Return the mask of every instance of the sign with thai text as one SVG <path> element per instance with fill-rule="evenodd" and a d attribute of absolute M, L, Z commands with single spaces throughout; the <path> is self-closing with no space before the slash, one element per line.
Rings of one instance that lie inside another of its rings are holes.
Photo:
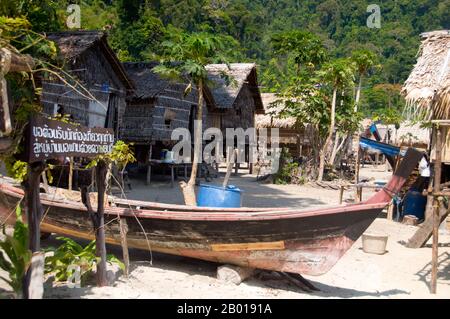
<path fill-rule="evenodd" d="M 30 125 L 29 148 L 29 163 L 64 157 L 93 157 L 100 154 L 111 153 L 114 141 L 114 133 L 112 129 L 100 128 L 90 128 L 49 119 L 40 116 L 36 116 L 31 118 Z"/>

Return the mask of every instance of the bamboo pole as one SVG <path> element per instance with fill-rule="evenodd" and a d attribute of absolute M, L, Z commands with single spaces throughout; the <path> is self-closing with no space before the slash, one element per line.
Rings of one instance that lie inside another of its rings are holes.
<path fill-rule="evenodd" d="M 356 185 L 359 184 L 359 180 L 360 164 L 360 157 L 361 153 L 360 144 L 360 137 L 358 134 L 357 141 L 357 151 L 355 165 L 355 183 Z M 358 189 L 356 189 L 355 194 L 355 203 L 358 196 Z"/>
<path fill-rule="evenodd" d="M 431 293 L 436 295 L 437 289 L 437 282 L 438 260 L 438 240 L 440 219 L 439 216 L 439 201 L 437 197 L 434 197 L 433 212 L 433 233 L 432 256 L 431 283 Z M 441 157 L 442 133 L 442 129 L 439 127 L 434 128 L 436 136 L 436 144 L 435 151 L 436 157 L 434 173 L 434 192 L 440 192 L 442 159 Z"/>
<path fill-rule="evenodd" d="M 68 190 L 72 190 L 73 182 L 73 157 L 70 157 L 69 160 L 69 168 L 68 185 Z"/>

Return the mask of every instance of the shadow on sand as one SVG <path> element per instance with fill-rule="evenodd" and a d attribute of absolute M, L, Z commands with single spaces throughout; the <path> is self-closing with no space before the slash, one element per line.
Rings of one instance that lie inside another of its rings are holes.
<path fill-rule="evenodd" d="M 163 254 L 154 252 L 152 255 L 147 251 L 135 249 L 130 249 L 130 277 L 139 280 L 139 272 L 136 272 L 137 268 L 143 266 L 161 269 L 161 276 L 167 275 L 167 271 L 175 271 L 184 273 L 190 276 L 200 275 L 212 278 L 216 278 L 216 272 L 218 264 L 211 262 L 203 261 L 190 258 Z M 321 291 L 307 293 L 287 280 L 283 279 L 269 279 L 256 275 L 245 282 L 247 285 L 260 288 L 267 288 L 283 290 L 301 294 L 307 294 L 313 297 L 324 298 L 353 298 L 388 297 L 409 294 L 406 290 L 394 289 L 383 291 L 366 291 L 354 289 L 331 286 L 320 282 L 308 279 L 311 283 Z M 46 298 L 78 298 L 87 297 L 93 294 L 92 290 L 93 286 L 71 289 L 64 285 L 47 289 Z M 107 245 L 108 253 L 111 253 L 120 258 L 122 254 L 121 248 L 113 245 Z M 59 242 L 52 236 L 42 243 L 46 246 L 56 246 Z M 450 269 L 450 263 L 445 268 L 440 271 L 441 276 Z M 128 281 L 122 275 L 118 281 L 125 283 Z M 77 240 L 80 244 L 85 245 L 89 241 Z M 51 281 L 46 284 L 51 286 Z M 132 298 L 138 298 L 138 296 L 132 296 Z M 427 273 L 422 275 L 426 277 Z M 448 254 L 444 257 L 448 258 Z"/>

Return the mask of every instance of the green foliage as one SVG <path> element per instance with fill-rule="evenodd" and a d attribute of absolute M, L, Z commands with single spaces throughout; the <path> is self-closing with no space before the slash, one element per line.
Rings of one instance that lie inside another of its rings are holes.
<path fill-rule="evenodd" d="M 370 69 L 376 65 L 377 61 L 377 55 L 373 52 L 367 49 L 360 49 L 352 52 L 352 56 L 351 59 L 355 64 L 357 69 L 360 76 L 365 75 Z"/>
<path fill-rule="evenodd" d="M 299 66 L 304 65 L 310 68 L 314 68 L 324 62 L 327 58 L 328 54 L 320 38 L 312 33 L 298 30 L 294 30 L 286 32 L 272 34 L 271 43 L 275 54 L 288 55 L 293 57 L 295 63 Z"/>
<path fill-rule="evenodd" d="M 62 23 L 57 14 L 57 10 L 60 6 L 60 1 L 48 0 L 2 0 L 0 6 L 0 16 L 14 17 L 17 18 L 23 18 L 30 22 L 28 27 L 31 27 L 34 32 L 46 32 L 57 31 L 62 27 Z M 18 27 L 24 27 L 23 24 Z"/>
<path fill-rule="evenodd" d="M 21 208 L 17 205 L 16 212 L 16 222 L 14 228 L 13 235 L 11 236 L 6 234 L 5 226 L 3 226 L 3 234 L 5 237 L 0 243 L 0 268 L 8 273 L 8 278 L 0 277 L 0 279 L 6 282 L 14 291 L 16 295 L 20 295 L 22 290 L 23 279 L 30 264 L 32 255 L 31 251 L 28 248 L 28 226 L 22 222 Z"/>
<path fill-rule="evenodd" d="M 97 166 L 99 161 L 111 162 L 116 165 L 121 169 L 125 168 L 128 163 L 132 163 L 136 161 L 133 151 L 130 147 L 130 145 L 118 139 L 114 145 L 111 153 L 107 154 L 103 154 L 99 155 L 92 160 L 86 167 L 87 169 Z"/>
<path fill-rule="evenodd" d="M 390 125 L 395 125 L 399 126 L 402 122 L 403 121 L 403 117 L 401 113 L 398 109 L 390 108 L 384 108 L 374 112 L 373 116 L 373 120 L 382 122 L 383 124 Z"/>
<path fill-rule="evenodd" d="M 92 274 L 96 264 L 99 262 L 99 258 L 97 257 L 95 252 L 96 248 L 95 241 L 90 242 L 87 246 L 83 247 L 70 238 L 58 237 L 56 239 L 64 242 L 57 248 L 50 248 L 46 249 L 46 253 L 50 255 L 45 258 L 45 270 L 46 274 L 54 274 L 56 281 L 66 281 L 73 273 L 73 269 L 71 270 L 69 266 L 79 267 L 81 280 L 82 284 L 85 283 L 88 276 Z M 123 271 L 125 268 L 124 264 L 113 255 L 109 254 L 107 256 L 107 261 L 111 264 L 117 264 Z"/>
<path fill-rule="evenodd" d="M 354 86 L 355 74 L 355 64 L 351 62 L 351 60 L 347 58 L 341 58 L 325 63 L 321 69 L 318 74 L 324 83 L 328 84 L 334 89 L 342 89 Z"/>
<path fill-rule="evenodd" d="M 4 159 L 5 167 L 7 171 L 8 176 L 12 177 L 13 178 L 17 181 L 21 183 L 22 182 L 26 179 L 27 174 L 27 170 L 28 164 L 25 162 L 19 160 L 15 160 L 15 158 L 11 156 Z"/>
<path fill-rule="evenodd" d="M 206 70 L 206 65 L 212 63 L 225 61 L 225 57 L 221 54 L 225 47 L 222 37 L 204 32 L 188 34 L 175 32 L 170 34 L 168 39 L 162 43 L 163 49 L 163 57 L 160 65 L 156 66 L 153 70 L 158 73 L 166 77 L 178 79 L 183 78 L 196 85 L 200 83 L 206 83 L 208 74 Z"/>
<path fill-rule="evenodd" d="M 300 185 L 306 183 L 306 179 L 304 175 L 304 171 L 297 162 L 293 162 L 293 158 L 292 157 L 287 149 L 283 149 L 282 151 L 280 163 L 281 167 L 277 173 L 274 177 L 274 184 L 284 185 L 287 184 L 296 184 Z"/>

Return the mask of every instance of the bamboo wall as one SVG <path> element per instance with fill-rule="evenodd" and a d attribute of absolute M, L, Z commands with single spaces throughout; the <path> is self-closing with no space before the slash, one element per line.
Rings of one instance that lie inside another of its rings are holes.
<path fill-rule="evenodd" d="M 105 122 L 106 126 L 112 127 L 116 129 L 116 134 L 122 122 L 126 104 L 125 100 L 126 94 L 126 89 L 124 85 L 117 76 L 103 52 L 99 47 L 96 46 L 85 51 L 67 65 L 71 75 L 75 77 L 100 103 L 95 102 L 87 96 L 83 96 L 75 91 L 71 88 L 58 80 L 54 81 L 43 81 L 43 93 L 41 101 L 43 105 L 43 111 L 50 115 L 54 114 L 55 104 L 61 105 L 64 109 L 64 112 L 71 115 L 74 120 L 85 126 L 98 126 L 102 122 L 100 118 L 106 118 L 109 109 L 114 110 L 116 114 L 109 123 Z"/>

